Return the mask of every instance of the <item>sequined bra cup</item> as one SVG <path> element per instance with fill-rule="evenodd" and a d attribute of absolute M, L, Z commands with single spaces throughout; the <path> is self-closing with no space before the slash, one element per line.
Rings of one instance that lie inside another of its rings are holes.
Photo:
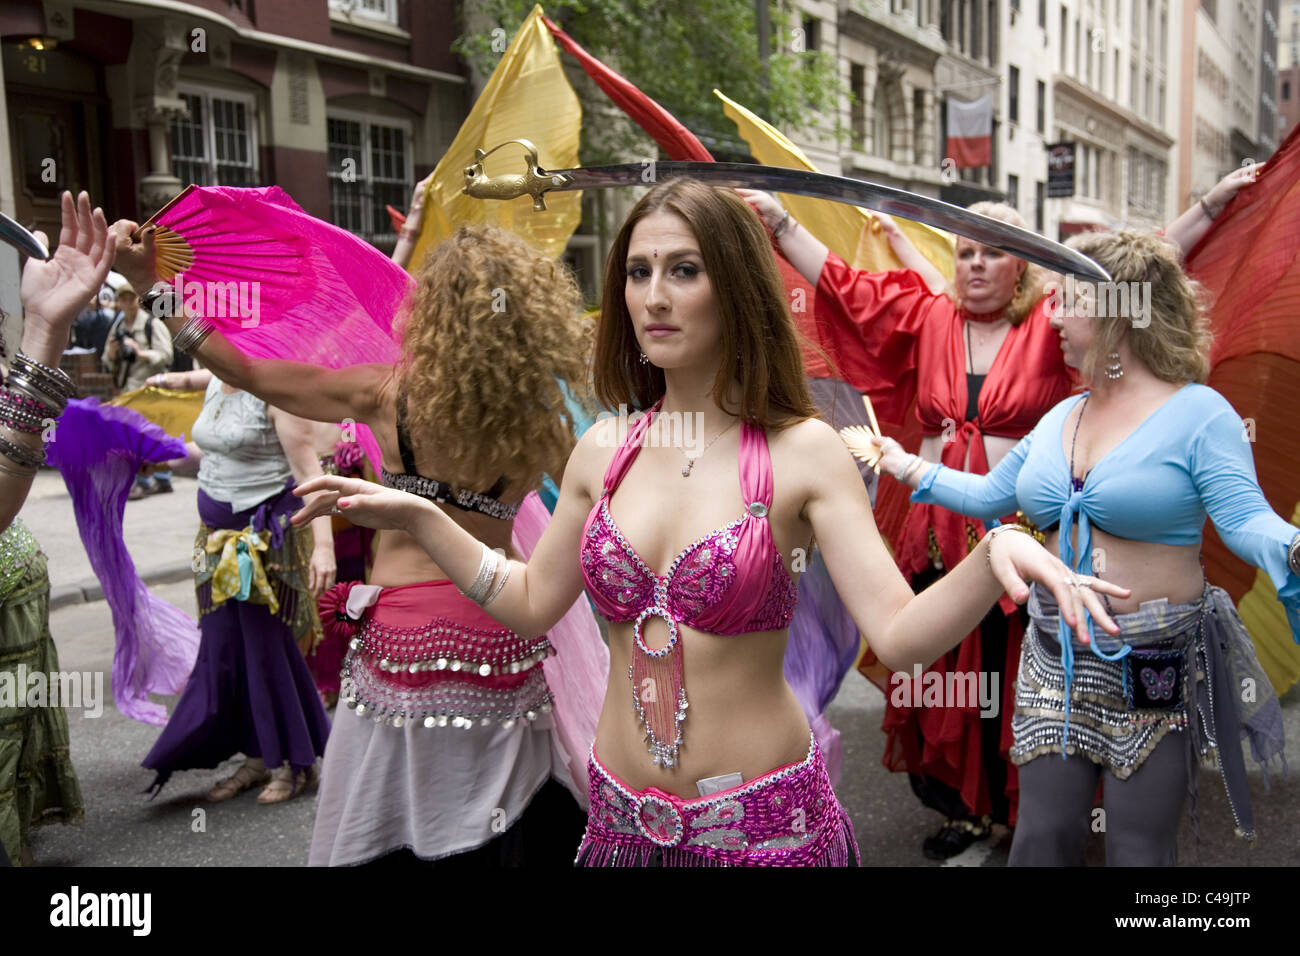
<path fill-rule="evenodd" d="M 450 484 L 418 473 L 407 427 L 407 395 L 402 391 L 397 400 L 397 430 L 399 450 L 405 473 L 392 473 L 381 467 L 381 481 L 385 486 L 417 495 L 440 504 L 446 504 L 468 511 L 474 511 L 503 520 L 514 520 L 519 510 L 519 504 L 507 505 L 498 499 L 507 487 L 507 479 L 503 476 L 486 492 L 481 493 L 455 488 Z"/>
<path fill-rule="evenodd" d="M 739 464 L 741 493 L 747 509 L 741 517 L 689 544 L 676 556 L 663 576 L 654 574 L 623 535 L 609 511 L 609 501 L 639 452 L 643 437 L 658 410 L 658 404 L 632 428 L 607 468 L 601 500 L 587 518 L 579 561 L 589 593 L 598 612 L 612 622 L 634 623 L 633 663 L 629 671 L 637 713 L 648 732 L 653 763 L 666 767 L 675 766 L 687 704 L 681 672 L 681 655 L 677 652 L 679 624 L 716 635 L 735 635 L 787 628 L 792 617 L 798 592 L 774 544 L 768 517 L 773 491 L 771 460 L 764 431 L 744 423 L 741 430 Z M 668 624 L 669 640 L 664 647 L 653 651 L 643 643 L 641 629 L 645 620 L 656 615 Z"/>

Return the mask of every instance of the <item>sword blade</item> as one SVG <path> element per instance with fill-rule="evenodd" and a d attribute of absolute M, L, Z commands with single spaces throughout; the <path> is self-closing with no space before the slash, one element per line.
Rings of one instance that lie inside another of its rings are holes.
<path fill-rule="evenodd" d="M 43 244 L 28 230 L 5 214 L 0 211 L 0 239 L 15 247 L 30 257 L 45 260 L 50 258 L 50 254 Z"/>
<path fill-rule="evenodd" d="M 805 171 L 750 164 L 691 162 L 654 162 L 542 171 L 552 185 L 545 191 L 562 191 L 634 185 L 650 185 L 672 178 L 690 177 L 715 186 L 748 188 L 814 197 L 850 204 L 929 225 L 999 249 L 1055 272 L 1095 281 L 1110 281 L 1110 275 L 1089 257 L 1031 231 L 939 200 L 891 187 L 853 179 Z"/>

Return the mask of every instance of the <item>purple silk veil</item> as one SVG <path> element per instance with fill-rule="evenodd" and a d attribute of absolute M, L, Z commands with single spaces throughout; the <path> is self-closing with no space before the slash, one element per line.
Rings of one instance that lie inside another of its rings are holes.
<path fill-rule="evenodd" d="M 799 699 L 822 751 L 832 784 L 838 783 L 843 757 L 840 733 L 832 727 L 824 711 L 834 698 L 846 673 L 852 668 L 860 648 L 859 630 L 835 589 L 819 551 L 814 551 L 798 585 L 798 601 L 790 627 L 784 666 L 785 677 Z"/>
<path fill-rule="evenodd" d="M 96 398 L 70 401 L 47 446 L 48 462 L 59 469 L 71 496 L 80 534 L 113 615 L 116 638 L 112 682 L 115 704 L 122 714 L 145 723 L 161 726 L 167 722 L 166 707 L 148 700 L 147 693 L 170 695 L 180 693 L 197 657 L 200 635 L 194 621 L 183 611 L 151 594 L 137 573 L 123 538 L 123 520 L 126 497 L 140 464 L 185 456 L 184 440 L 173 437 L 130 408 L 101 405 Z"/>

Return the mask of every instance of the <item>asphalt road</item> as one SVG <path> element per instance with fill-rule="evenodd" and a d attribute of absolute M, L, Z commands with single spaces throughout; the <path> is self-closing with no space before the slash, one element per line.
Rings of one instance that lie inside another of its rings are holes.
<path fill-rule="evenodd" d="M 258 806 L 254 790 L 223 804 L 208 804 L 203 796 L 217 779 L 234 771 L 236 759 L 215 770 L 178 773 L 155 800 L 141 794 L 153 777 L 138 764 L 158 736 L 159 729 L 123 717 L 112 706 L 109 684 L 114 637 L 107 604 L 83 598 L 94 593 L 93 574 L 77 536 L 69 501 L 57 476 L 43 473 L 23 514 L 50 556 L 51 575 L 61 605 L 51 613 L 51 627 L 64 671 L 102 672 L 107 703 L 98 718 L 70 711 L 71 753 L 87 804 L 84 824 L 36 830 L 31 845 L 38 864 L 50 866 L 294 866 L 306 862 L 315 808 L 314 794 L 271 807 Z M 853 821 L 866 866 L 933 866 L 920 853 L 921 841 L 942 821 L 916 802 L 905 775 L 887 773 L 881 765 L 884 739 L 879 730 L 884 702 L 878 690 L 851 672 L 828 712 L 832 723 L 842 734 L 845 770 L 836 788 Z M 1300 857 L 1300 784 L 1274 776 L 1267 794 L 1261 773 L 1251 772 L 1251 788 L 1260 840 L 1252 849 L 1233 836 L 1231 817 L 1218 774 L 1204 770 L 1199 784 L 1199 843 L 1193 837 L 1189 820 L 1184 820 L 1179 853 L 1182 865 L 1294 865 Z M 193 480 L 176 479 L 176 493 L 127 503 L 126 537 L 135 562 L 147 580 L 163 579 L 187 566 L 196 523 Z M 947 865 L 1000 866 L 1006 863 L 1011 833 L 1002 829 Z M 1300 767 L 1300 688 L 1283 698 L 1290 764 Z M 189 581 L 155 584 L 155 593 L 193 615 L 195 609 Z M 1101 835 L 1096 835 L 1089 850 L 1089 863 L 1104 863 Z"/>

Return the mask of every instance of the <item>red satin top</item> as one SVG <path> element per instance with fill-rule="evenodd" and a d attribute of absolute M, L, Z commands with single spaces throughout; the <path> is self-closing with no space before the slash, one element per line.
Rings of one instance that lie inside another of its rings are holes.
<path fill-rule="evenodd" d="M 916 398 L 917 414 L 926 435 L 942 434 L 948 421 L 955 429 L 967 419 L 966 353 L 963 315 L 946 295 L 931 293 L 919 274 L 906 269 L 874 274 L 852 269 L 837 255 L 830 252 L 818 281 L 813 325 L 817 341 L 839 365 L 841 376 L 861 391 L 869 393 L 881 419 L 901 422 L 908 406 Z M 1043 297 L 1022 323 L 1010 329 L 979 394 L 977 432 L 1019 439 L 1029 432 L 1044 413 L 1072 392 L 1072 378 L 1063 361 L 1058 333 L 1050 327 Z"/>

